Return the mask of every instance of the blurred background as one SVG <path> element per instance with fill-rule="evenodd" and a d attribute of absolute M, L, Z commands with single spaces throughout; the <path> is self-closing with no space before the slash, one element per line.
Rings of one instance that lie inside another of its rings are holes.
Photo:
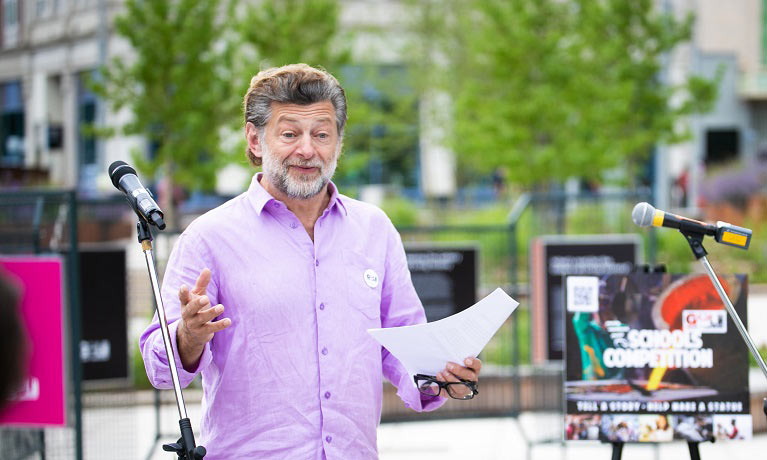
<path fill-rule="evenodd" d="M 119 159 L 134 164 L 164 211 L 170 228 L 156 236 L 155 253 L 160 276 L 175 238 L 191 220 L 245 190 L 254 171 L 246 162 L 241 103 L 251 77 L 261 69 L 299 61 L 325 68 L 338 77 L 349 99 L 349 120 L 335 181 L 343 193 L 384 208 L 403 236 L 417 287 L 432 321 L 464 308 L 500 286 L 522 304 L 480 356 L 484 362 L 482 396 L 468 403 L 451 402 L 432 415 L 407 412 L 387 383 L 382 418 L 383 423 L 443 418 L 552 416 L 528 423 L 522 444 L 561 441 L 562 362 L 551 339 L 555 313 L 535 288 L 536 268 L 544 259 L 534 254 L 539 237 L 589 235 L 596 245 L 609 233 L 630 239 L 634 263 L 665 264 L 675 274 L 699 270 L 685 240 L 674 231 L 639 230 L 630 220 L 631 209 L 639 200 L 690 217 L 745 226 L 755 231 L 749 251 L 708 245 L 716 271 L 749 275 L 749 326 L 759 347 L 767 347 L 767 325 L 758 324 L 767 294 L 767 0 L 333 0 L 0 0 L 0 255 L 58 254 L 64 265 L 64 327 L 67 406 L 67 427 L 31 428 L 0 426 L 0 446 L 5 458 L 148 458 L 177 432 L 173 394 L 150 389 L 136 341 L 155 311 L 145 263 L 136 241 L 135 216 L 107 178 L 107 166 Z M 472 261 L 464 273 L 415 276 L 419 251 Z M 767 386 L 761 373 L 751 378 L 755 433 L 767 430 L 760 408 Z M 200 386 L 185 391 L 194 427 L 199 425 Z M 136 448 L 124 456 L 115 446 Z"/>

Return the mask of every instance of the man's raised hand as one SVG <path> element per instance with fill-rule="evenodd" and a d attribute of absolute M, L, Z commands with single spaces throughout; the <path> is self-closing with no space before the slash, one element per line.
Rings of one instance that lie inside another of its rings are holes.
<path fill-rule="evenodd" d="M 197 367 L 206 343 L 210 341 L 215 333 L 230 326 L 232 321 L 228 318 L 224 318 L 217 321 L 212 320 L 223 313 L 224 309 L 223 305 L 211 306 L 206 291 L 211 278 L 211 271 L 205 267 L 200 274 L 191 292 L 185 284 L 179 290 L 179 298 L 181 305 L 181 317 L 177 332 L 178 352 L 185 370 L 191 370 Z"/>

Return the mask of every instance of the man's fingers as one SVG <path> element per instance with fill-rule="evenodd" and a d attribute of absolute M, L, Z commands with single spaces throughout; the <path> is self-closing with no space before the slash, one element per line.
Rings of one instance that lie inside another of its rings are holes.
<path fill-rule="evenodd" d="M 186 321 L 193 321 L 196 319 L 196 315 L 202 310 L 206 310 L 210 305 L 209 298 L 205 295 L 193 299 L 186 304 L 182 309 L 181 316 Z M 195 322 L 198 324 L 204 324 L 205 321 L 200 322 L 199 320 Z"/>
<path fill-rule="evenodd" d="M 212 307 L 201 309 L 197 312 L 195 320 L 200 324 L 205 324 L 212 320 L 216 317 L 223 313 L 224 309 L 223 305 L 219 305 Z"/>
<path fill-rule="evenodd" d="M 179 299 L 181 303 L 182 306 L 185 306 L 190 300 L 190 296 L 189 289 L 186 285 L 182 285 L 179 289 Z"/>
<path fill-rule="evenodd" d="M 204 268 L 201 272 L 196 282 L 192 293 L 200 295 L 205 294 L 208 284 L 211 278 L 211 272 L 208 268 Z"/>
<path fill-rule="evenodd" d="M 465 366 L 471 369 L 478 375 L 480 371 L 482 366 L 482 361 L 477 358 L 466 358 L 464 361 Z"/>
<path fill-rule="evenodd" d="M 224 318 L 217 321 L 211 321 L 206 324 L 206 327 L 209 332 L 214 333 L 222 330 L 228 328 L 231 324 L 231 318 Z"/>
<path fill-rule="evenodd" d="M 472 369 L 461 366 L 455 363 L 449 362 L 447 365 L 447 373 L 450 374 L 450 373 L 460 379 L 473 381 L 477 381 L 477 375 Z"/>
<path fill-rule="evenodd" d="M 450 370 L 446 370 L 442 372 L 446 381 L 449 382 L 460 382 L 461 379 L 468 380 L 462 376 L 455 372 Z"/>

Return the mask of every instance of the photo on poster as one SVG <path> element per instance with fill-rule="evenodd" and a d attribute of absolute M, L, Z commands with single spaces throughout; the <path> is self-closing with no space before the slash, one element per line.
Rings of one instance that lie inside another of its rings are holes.
<path fill-rule="evenodd" d="M 599 440 L 601 417 L 600 415 L 592 414 L 586 414 L 582 415 L 567 415 L 565 421 L 565 440 Z"/>
<path fill-rule="evenodd" d="M 678 416 L 673 416 L 674 440 L 683 440 L 693 442 L 703 442 L 710 441 L 713 437 L 713 417 L 710 415 L 682 415 Z"/>
<path fill-rule="evenodd" d="M 603 415 L 601 421 L 601 430 L 602 440 L 608 442 L 639 442 L 639 419 L 637 415 L 625 414 L 617 414 L 615 415 Z"/>
<path fill-rule="evenodd" d="M 672 441 L 674 431 L 672 425 L 672 417 L 664 414 L 645 414 L 638 416 L 639 430 L 639 442 L 663 442 Z"/>
<path fill-rule="evenodd" d="M 752 439 L 752 419 L 750 415 L 735 415 L 726 414 L 722 415 L 714 415 L 713 419 L 714 435 L 716 440 L 748 440 Z"/>
<path fill-rule="evenodd" d="M 621 414 L 638 416 L 637 442 L 659 442 L 685 438 L 710 437 L 712 430 L 703 420 L 686 418 L 682 416 L 728 416 L 727 425 L 722 421 L 722 433 L 732 433 L 726 429 L 735 419 L 738 433 L 750 428 L 748 374 L 748 350 L 706 274 L 678 275 L 663 273 L 633 273 L 629 275 L 608 275 L 596 277 L 597 310 L 590 312 L 586 309 L 567 309 L 564 324 L 566 343 L 565 395 L 567 415 L 591 414 L 602 415 L 603 434 L 610 423 L 604 417 Z M 747 298 L 748 284 L 746 275 L 728 275 L 719 277 L 741 320 L 747 320 Z M 587 286 L 580 275 L 572 286 Z M 677 417 L 683 417 L 681 430 L 676 428 Z M 575 289 L 566 289 L 565 295 L 575 295 Z M 575 303 L 582 304 L 587 300 L 583 297 Z M 569 276 L 564 285 L 571 287 Z M 580 297 L 594 293 L 580 292 Z M 570 298 L 563 301 L 569 306 Z"/>

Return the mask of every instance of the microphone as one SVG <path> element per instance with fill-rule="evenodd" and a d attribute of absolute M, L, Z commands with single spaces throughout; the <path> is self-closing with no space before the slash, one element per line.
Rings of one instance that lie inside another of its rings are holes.
<path fill-rule="evenodd" d="M 124 192 L 129 203 L 136 213 L 140 215 L 145 221 L 156 226 L 161 230 L 165 229 L 166 225 L 163 219 L 164 215 L 156 203 L 147 189 L 143 187 L 137 176 L 136 170 L 123 161 L 115 161 L 109 166 L 108 170 L 111 181 L 115 187 Z"/>
<path fill-rule="evenodd" d="M 674 228 L 683 233 L 694 233 L 705 236 L 713 236 L 717 242 L 747 250 L 750 243 L 752 233 L 750 229 L 736 226 L 719 220 L 715 225 L 691 219 L 656 209 L 646 201 L 636 204 L 632 212 L 632 219 L 635 224 L 641 227 L 649 227 L 647 226 Z"/>

